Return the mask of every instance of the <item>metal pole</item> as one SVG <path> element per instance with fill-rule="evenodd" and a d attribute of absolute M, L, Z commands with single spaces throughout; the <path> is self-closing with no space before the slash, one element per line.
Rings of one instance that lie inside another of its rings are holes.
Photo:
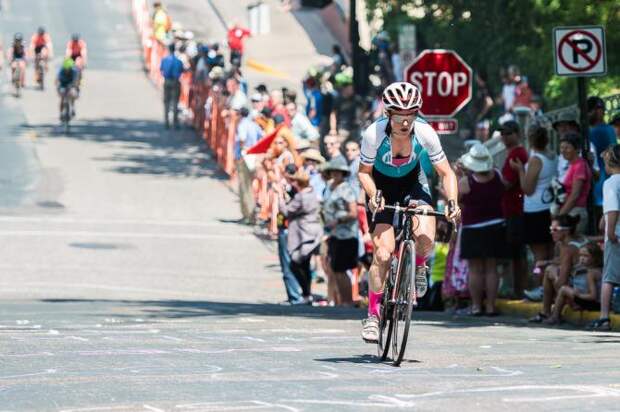
<path fill-rule="evenodd" d="M 360 87 L 361 81 L 360 76 L 359 57 L 359 32 L 356 14 L 356 0 L 350 0 L 349 25 L 349 35 L 351 46 L 351 66 L 353 70 L 353 83 L 356 94 L 360 92 Z"/>
<path fill-rule="evenodd" d="M 589 127 L 589 123 L 587 109 L 587 85 L 585 77 L 577 77 L 578 95 L 578 99 L 580 118 L 579 120 L 580 124 L 583 141 L 582 155 L 584 159 L 588 160 L 590 151 Z M 588 198 L 587 210 L 588 212 L 588 233 L 594 235 L 596 231 L 596 227 L 594 205 L 593 191 L 590 191 Z"/>

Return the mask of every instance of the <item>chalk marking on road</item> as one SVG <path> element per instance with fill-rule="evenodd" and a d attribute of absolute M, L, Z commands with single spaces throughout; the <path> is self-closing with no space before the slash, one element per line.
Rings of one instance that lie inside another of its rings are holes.
<path fill-rule="evenodd" d="M 135 410 L 135 405 L 119 405 L 117 406 L 108 406 L 94 407 L 90 407 L 70 409 L 63 409 L 58 412 L 91 412 L 100 411 L 123 410 Z"/>
<path fill-rule="evenodd" d="M 262 343 L 267 342 L 263 339 L 250 336 L 244 336 L 240 338 L 243 339 L 253 341 L 260 342 Z"/>
<path fill-rule="evenodd" d="M 325 334 L 334 333 L 345 333 L 345 330 L 335 329 L 316 329 L 312 330 L 304 329 L 291 329 L 288 328 L 284 329 L 262 329 L 261 332 L 276 333 L 295 333 L 310 334 L 327 333 Z"/>
<path fill-rule="evenodd" d="M 415 403 L 409 401 L 405 401 L 392 397 L 381 395 L 370 395 L 367 401 L 350 401 L 326 400 L 304 399 L 286 399 L 280 400 L 277 402 L 292 403 L 312 404 L 321 405 L 345 406 L 362 407 L 371 407 L 394 408 L 410 408 L 415 406 Z"/>
<path fill-rule="evenodd" d="M 148 410 L 155 412 L 165 412 L 165 410 L 161 409 L 145 404 L 144 403 L 143 407 Z"/>
<path fill-rule="evenodd" d="M 84 342 L 88 342 L 89 340 L 89 339 L 81 337 L 75 336 L 68 336 L 65 338 L 70 339 Z"/>
<path fill-rule="evenodd" d="M 14 375 L 6 376 L 0 376 L 0 379 L 11 379 L 24 377 L 37 376 L 54 374 L 58 371 L 55 369 L 47 369 L 47 370 L 40 372 L 25 374 Z"/>
<path fill-rule="evenodd" d="M 204 402 L 185 404 L 179 404 L 174 407 L 178 409 L 195 410 L 214 412 L 217 411 L 235 411 L 248 410 L 267 409 L 274 410 L 274 408 L 278 408 L 293 412 L 299 412 L 299 409 L 286 405 L 254 400 L 245 400 L 243 401 L 226 401 Z"/>
<path fill-rule="evenodd" d="M 515 391 L 550 391 L 555 390 L 563 392 L 570 391 L 583 393 L 579 395 L 566 395 L 541 397 L 509 398 L 502 398 L 502 402 L 545 402 L 561 400 L 568 400 L 604 397 L 620 397 L 620 390 L 613 389 L 601 386 L 589 385 L 520 385 L 518 386 L 509 386 L 486 388 L 476 388 L 460 389 L 444 391 L 437 391 L 420 394 L 397 394 L 396 396 L 403 399 L 413 399 L 437 397 L 442 399 L 449 395 L 472 393 L 506 392 Z"/>
<path fill-rule="evenodd" d="M 391 368 L 379 369 L 374 365 L 362 365 L 362 367 L 373 368 L 370 372 L 372 374 L 387 374 L 401 376 L 420 376 L 443 377 L 465 377 L 469 378 L 484 377 L 510 377 L 522 375 L 524 373 L 519 370 L 511 370 L 493 366 L 488 368 L 497 372 L 497 374 L 487 373 L 437 373 L 430 371 L 417 371 L 402 369 Z M 456 366 L 451 365 L 446 368 L 454 370 Z"/>
<path fill-rule="evenodd" d="M 30 323 L 30 321 L 28 320 L 17 320 L 15 321 L 17 325 L 26 325 Z"/>
<path fill-rule="evenodd" d="M 36 353 L 15 354 L 0 354 L 0 357 L 8 357 L 23 358 L 29 357 L 50 356 L 55 356 L 53 353 L 49 352 L 38 352 Z"/>
<path fill-rule="evenodd" d="M 319 374 L 324 376 L 328 378 L 329 379 L 335 379 L 339 377 L 339 375 L 335 373 L 329 372 L 318 372 Z"/>
<path fill-rule="evenodd" d="M 174 341 L 177 342 L 182 342 L 186 340 L 179 338 L 171 336 L 166 335 L 162 335 L 161 338 Z"/>
<path fill-rule="evenodd" d="M 105 238 L 137 238 L 160 239 L 202 240 L 226 240 L 228 239 L 237 241 L 242 240 L 255 242 L 255 238 L 251 236 L 244 237 L 238 234 L 231 234 L 227 235 L 221 234 L 206 234 L 184 233 L 148 233 L 126 232 L 79 231 L 61 231 L 33 230 L 5 230 L 0 232 L 0 236 L 8 237 L 12 236 L 19 237 L 26 237 L 30 236 L 41 237 L 82 237 Z"/>
<path fill-rule="evenodd" d="M 243 318 L 239 318 L 238 321 L 244 323 L 242 322 L 249 323 L 261 323 L 267 321 L 264 319 L 255 318 L 247 317 L 241 317 Z"/>
<path fill-rule="evenodd" d="M 48 334 L 51 335 L 59 335 L 60 333 L 59 331 L 51 329 L 51 330 L 48 331 Z"/>

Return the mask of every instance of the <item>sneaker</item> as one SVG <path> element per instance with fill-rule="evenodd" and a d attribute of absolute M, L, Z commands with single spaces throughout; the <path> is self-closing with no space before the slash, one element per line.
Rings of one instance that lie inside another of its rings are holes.
<path fill-rule="evenodd" d="M 379 319 L 375 316 L 371 316 L 362 321 L 363 328 L 361 333 L 363 340 L 367 343 L 378 343 L 379 333 Z"/>
<path fill-rule="evenodd" d="M 602 319 L 598 319 L 594 321 L 588 325 L 588 329 L 594 331 L 609 331 L 611 330 L 611 326 L 610 319 L 608 318 L 604 318 Z"/>
<path fill-rule="evenodd" d="M 538 302 L 542 301 L 543 297 L 543 288 L 544 287 L 540 286 L 531 290 L 525 290 L 524 293 L 525 297 L 529 300 L 534 302 Z"/>
<path fill-rule="evenodd" d="M 417 299 L 423 298 L 427 292 L 428 288 L 428 284 L 427 275 L 428 267 L 424 266 L 417 268 L 415 278 L 415 283 L 417 294 Z"/>

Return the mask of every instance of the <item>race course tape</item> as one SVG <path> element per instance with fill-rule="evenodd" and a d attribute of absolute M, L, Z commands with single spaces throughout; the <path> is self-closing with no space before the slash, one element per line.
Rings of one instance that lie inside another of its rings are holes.
<path fill-rule="evenodd" d="M 267 74 L 284 79 L 289 79 L 290 77 L 289 75 L 283 72 L 266 65 L 257 62 L 251 59 L 247 59 L 246 64 L 249 68 Z"/>

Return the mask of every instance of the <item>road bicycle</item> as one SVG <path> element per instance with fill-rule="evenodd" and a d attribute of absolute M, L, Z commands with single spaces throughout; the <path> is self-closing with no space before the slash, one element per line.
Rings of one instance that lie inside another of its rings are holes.
<path fill-rule="evenodd" d="M 45 70 L 45 63 L 43 57 L 39 54 L 38 53 L 35 57 L 35 79 L 40 89 L 40 90 L 44 90 Z"/>
<path fill-rule="evenodd" d="M 61 91 L 61 114 L 60 112 L 61 124 L 66 135 L 70 132 L 70 123 L 72 116 L 71 92 L 71 88 L 62 88 Z"/>
<path fill-rule="evenodd" d="M 21 95 L 21 90 L 22 86 L 21 79 L 22 68 L 18 61 L 17 61 L 14 67 L 12 74 L 12 82 L 15 89 L 15 97 L 20 97 Z"/>
<path fill-rule="evenodd" d="M 443 213 L 421 208 L 409 207 L 401 207 L 398 203 L 394 205 L 386 205 L 384 209 L 390 209 L 396 212 L 399 223 L 396 238 L 396 247 L 392 257 L 389 271 L 385 282 L 379 322 L 379 337 L 377 345 L 378 355 L 382 361 L 387 360 L 391 348 L 393 366 L 399 366 L 404 358 L 409 333 L 412 310 L 418 303 L 418 296 L 415 284 L 415 276 L 418 270 L 423 271 L 426 277 L 426 266 L 416 266 L 416 242 L 413 236 L 413 216 L 428 216 L 446 219 Z M 382 196 L 379 191 L 378 198 Z"/>

